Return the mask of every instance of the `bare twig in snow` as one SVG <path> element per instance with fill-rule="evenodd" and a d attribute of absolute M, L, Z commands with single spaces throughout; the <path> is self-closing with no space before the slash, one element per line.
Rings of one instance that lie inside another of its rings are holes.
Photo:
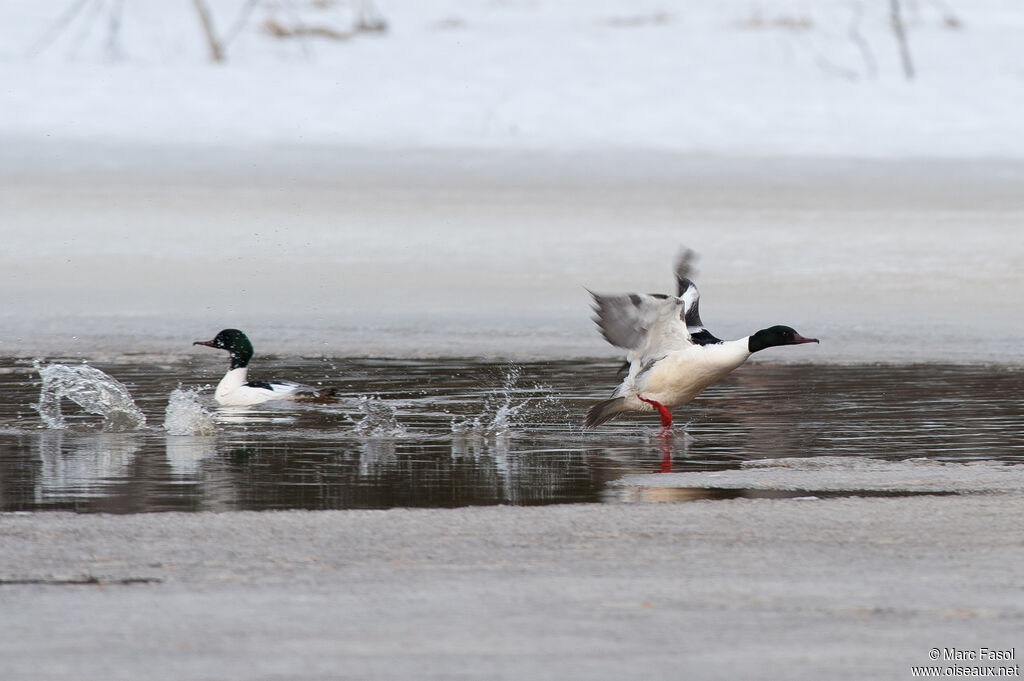
<path fill-rule="evenodd" d="M 319 37 L 334 40 L 345 40 L 352 37 L 354 33 L 342 32 L 325 25 L 311 25 L 299 24 L 289 27 L 272 18 L 264 21 L 263 28 L 271 36 L 282 39 L 287 38 Z"/>
<path fill-rule="evenodd" d="M 208 8 L 203 0 L 193 0 L 195 8 L 199 16 L 207 41 L 212 61 L 216 62 L 220 62 L 224 61 L 224 54 L 222 46 L 217 38 Z"/>
<path fill-rule="evenodd" d="M 119 59 L 121 55 L 119 42 L 120 34 L 121 21 L 124 4 L 124 0 L 114 0 L 112 8 L 108 17 L 108 25 L 107 48 L 108 55 L 111 60 L 115 61 Z"/>
<path fill-rule="evenodd" d="M 805 14 L 799 15 L 779 14 L 771 18 L 765 17 L 759 9 L 754 9 L 747 18 L 736 23 L 738 27 L 750 30 L 781 29 L 796 32 L 813 30 L 814 23 L 810 16 Z"/>
<path fill-rule="evenodd" d="M 371 0 L 361 0 L 357 6 L 354 28 L 357 32 L 383 32 L 387 30 L 387 23 L 383 16 L 376 8 Z"/>
<path fill-rule="evenodd" d="M 307 38 L 324 38 L 337 41 L 350 39 L 362 32 L 382 32 L 387 30 L 387 23 L 369 0 L 362 0 L 354 3 L 354 14 L 350 29 L 339 29 L 324 23 L 307 23 L 288 0 L 283 0 L 281 7 L 292 15 L 291 19 L 286 23 L 272 17 L 263 22 L 262 27 L 265 32 L 274 37 L 282 39 L 300 39 L 308 57 L 310 48 L 307 42 Z M 317 4 L 315 6 L 321 9 L 331 9 L 331 4 Z M 324 3 L 328 0 L 319 0 Z"/>
<path fill-rule="evenodd" d="M 890 16 L 891 26 L 899 48 L 904 75 L 907 80 L 912 80 L 914 77 L 914 69 L 909 49 L 905 26 L 902 17 L 902 11 L 901 0 L 890 0 Z"/>

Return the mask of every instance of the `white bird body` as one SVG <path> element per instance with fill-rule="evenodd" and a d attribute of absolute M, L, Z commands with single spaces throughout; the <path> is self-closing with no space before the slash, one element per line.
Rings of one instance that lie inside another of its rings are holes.
<path fill-rule="evenodd" d="M 708 387 L 720 380 L 744 363 L 753 353 L 769 347 L 819 342 L 815 339 L 802 337 L 788 326 L 773 326 L 741 339 L 726 341 L 716 338 L 704 327 L 698 311 L 699 293 L 694 283 L 688 278 L 692 271 L 693 251 L 682 252 L 676 263 L 678 295 L 652 294 L 601 295 L 592 292 L 596 322 L 606 340 L 613 345 L 627 350 L 628 374 L 609 399 L 596 404 L 588 411 L 585 427 L 595 427 L 627 411 L 659 411 L 663 429 L 668 429 L 672 422 L 671 409 L 690 402 Z"/>
<path fill-rule="evenodd" d="M 216 387 L 214 396 L 218 404 L 225 406 L 250 406 L 277 400 L 297 400 L 319 402 L 329 402 L 334 400 L 334 389 L 320 390 L 313 387 L 290 381 L 248 381 L 248 364 L 253 355 L 253 346 L 244 333 L 236 329 L 224 329 L 211 341 L 198 341 L 193 344 L 227 350 L 230 356 L 230 364 L 228 370 Z"/>
<path fill-rule="evenodd" d="M 651 364 L 644 370 L 643 357 L 631 363 L 629 374 L 613 395 L 626 398 L 625 405 L 632 410 L 651 411 L 656 408 L 648 402 L 641 401 L 637 396 L 659 403 L 670 409 L 690 402 L 711 385 L 716 383 L 744 363 L 751 356 L 747 338 L 706 345 L 690 344 L 679 350 L 673 351 Z"/>
<path fill-rule="evenodd" d="M 217 385 L 214 396 L 218 404 L 225 406 L 250 406 L 274 400 L 295 400 L 315 389 L 295 382 L 269 382 L 251 383 L 247 382 L 248 367 L 239 367 L 228 371 Z"/>

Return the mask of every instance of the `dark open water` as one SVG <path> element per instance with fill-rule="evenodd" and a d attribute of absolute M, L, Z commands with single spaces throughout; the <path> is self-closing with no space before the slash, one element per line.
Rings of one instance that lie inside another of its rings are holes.
<path fill-rule="evenodd" d="M 657 438 L 658 422 L 654 414 L 627 418 L 587 433 L 579 428 L 590 402 L 607 396 L 616 384 L 616 364 L 602 361 L 543 362 L 514 364 L 473 360 L 259 359 L 251 377 L 287 379 L 337 388 L 341 400 L 335 405 L 280 404 L 233 411 L 214 409 L 211 390 L 225 367 L 207 359 L 126 359 L 93 365 L 124 383 L 147 418 L 145 427 L 127 432 L 106 432 L 104 420 L 63 401 L 64 429 L 47 428 L 33 405 L 40 397 L 40 376 L 30 360 L 0 358 L 0 511 L 65 510 L 120 513 L 175 510 L 333 509 L 595 502 L 617 499 L 606 486 L 622 474 L 726 468 L 754 458 L 803 456 L 926 457 L 943 460 L 994 459 L 1024 463 L 1024 371 L 1011 367 L 933 365 L 887 366 L 787 365 L 750 364 L 676 413 L 676 431 L 670 439 Z M 206 389 L 181 395 L 168 416 L 169 396 L 177 387 Z M 209 434 L 171 435 L 164 423 L 173 430 Z"/>

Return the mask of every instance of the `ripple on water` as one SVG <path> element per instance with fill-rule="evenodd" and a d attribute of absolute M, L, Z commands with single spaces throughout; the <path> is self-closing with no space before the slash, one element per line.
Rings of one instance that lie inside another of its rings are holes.
<path fill-rule="evenodd" d="M 615 388 L 615 361 L 571 361 L 510 364 L 485 360 L 263 359 L 256 379 L 279 376 L 336 389 L 340 400 L 333 405 L 269 404 L 237 412 L 213 407 L 206 386 L 223 371 L 214 358 L 150 361 L 125 357 L 98 367 L 59 362 L 36 369 L 28 359 L 0 358 L 0 506 L 4 510 L 66 509 L 113 512 L 216 509 L 359 508 L 596 502 L 609 500 L 610 483 L 626 475 L 727 471 L 753 460 L 836 457 L 900 460 L 917 458 L 960 463 L 981 459 L 1024 464 L 1024 401 L 1024 371 L 1009 367 L 925 365 L 891 366 L 748 365 L 676 413 L 675 437 L 659 440 L 657 419 L 647 415 L 630 416 L 585 433 L 579 427 L 587 408 Z M 126 433 L 103 432 L 121 427 L 116 411 L 131 413 L 138 412 Z M 163 428 L 140 427 L 147 421 Z"/>

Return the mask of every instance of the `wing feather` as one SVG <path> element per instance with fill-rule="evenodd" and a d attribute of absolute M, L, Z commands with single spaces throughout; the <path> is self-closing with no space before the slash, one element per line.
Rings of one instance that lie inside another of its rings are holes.
<path fill-rule="evenodd" d="M 685 303 L 678 298 L 661 294 L 640 294 L 604 295 L 591 292 L 593 299 L 594 319 L 605 339 L 612 345 L 629 350 L 630 360 L 648 357 L 654 354 L 664 354 L 691 344 L 690 335 L 680 313 Z"/>
<path fill-rule="evenodd" d="M 675 274 L 677 281 L 677 296 L 684 301 L 683 313 L 686 324 L 690 329 L 691 333 L 695 333 L 705 329 L 699 314 L 699 291 L 690 277 L 696 275 L 696 270 L 694 264 L 698 255 L 691 249 L 682 250 L 677 258 L 675 266 Z"/>

